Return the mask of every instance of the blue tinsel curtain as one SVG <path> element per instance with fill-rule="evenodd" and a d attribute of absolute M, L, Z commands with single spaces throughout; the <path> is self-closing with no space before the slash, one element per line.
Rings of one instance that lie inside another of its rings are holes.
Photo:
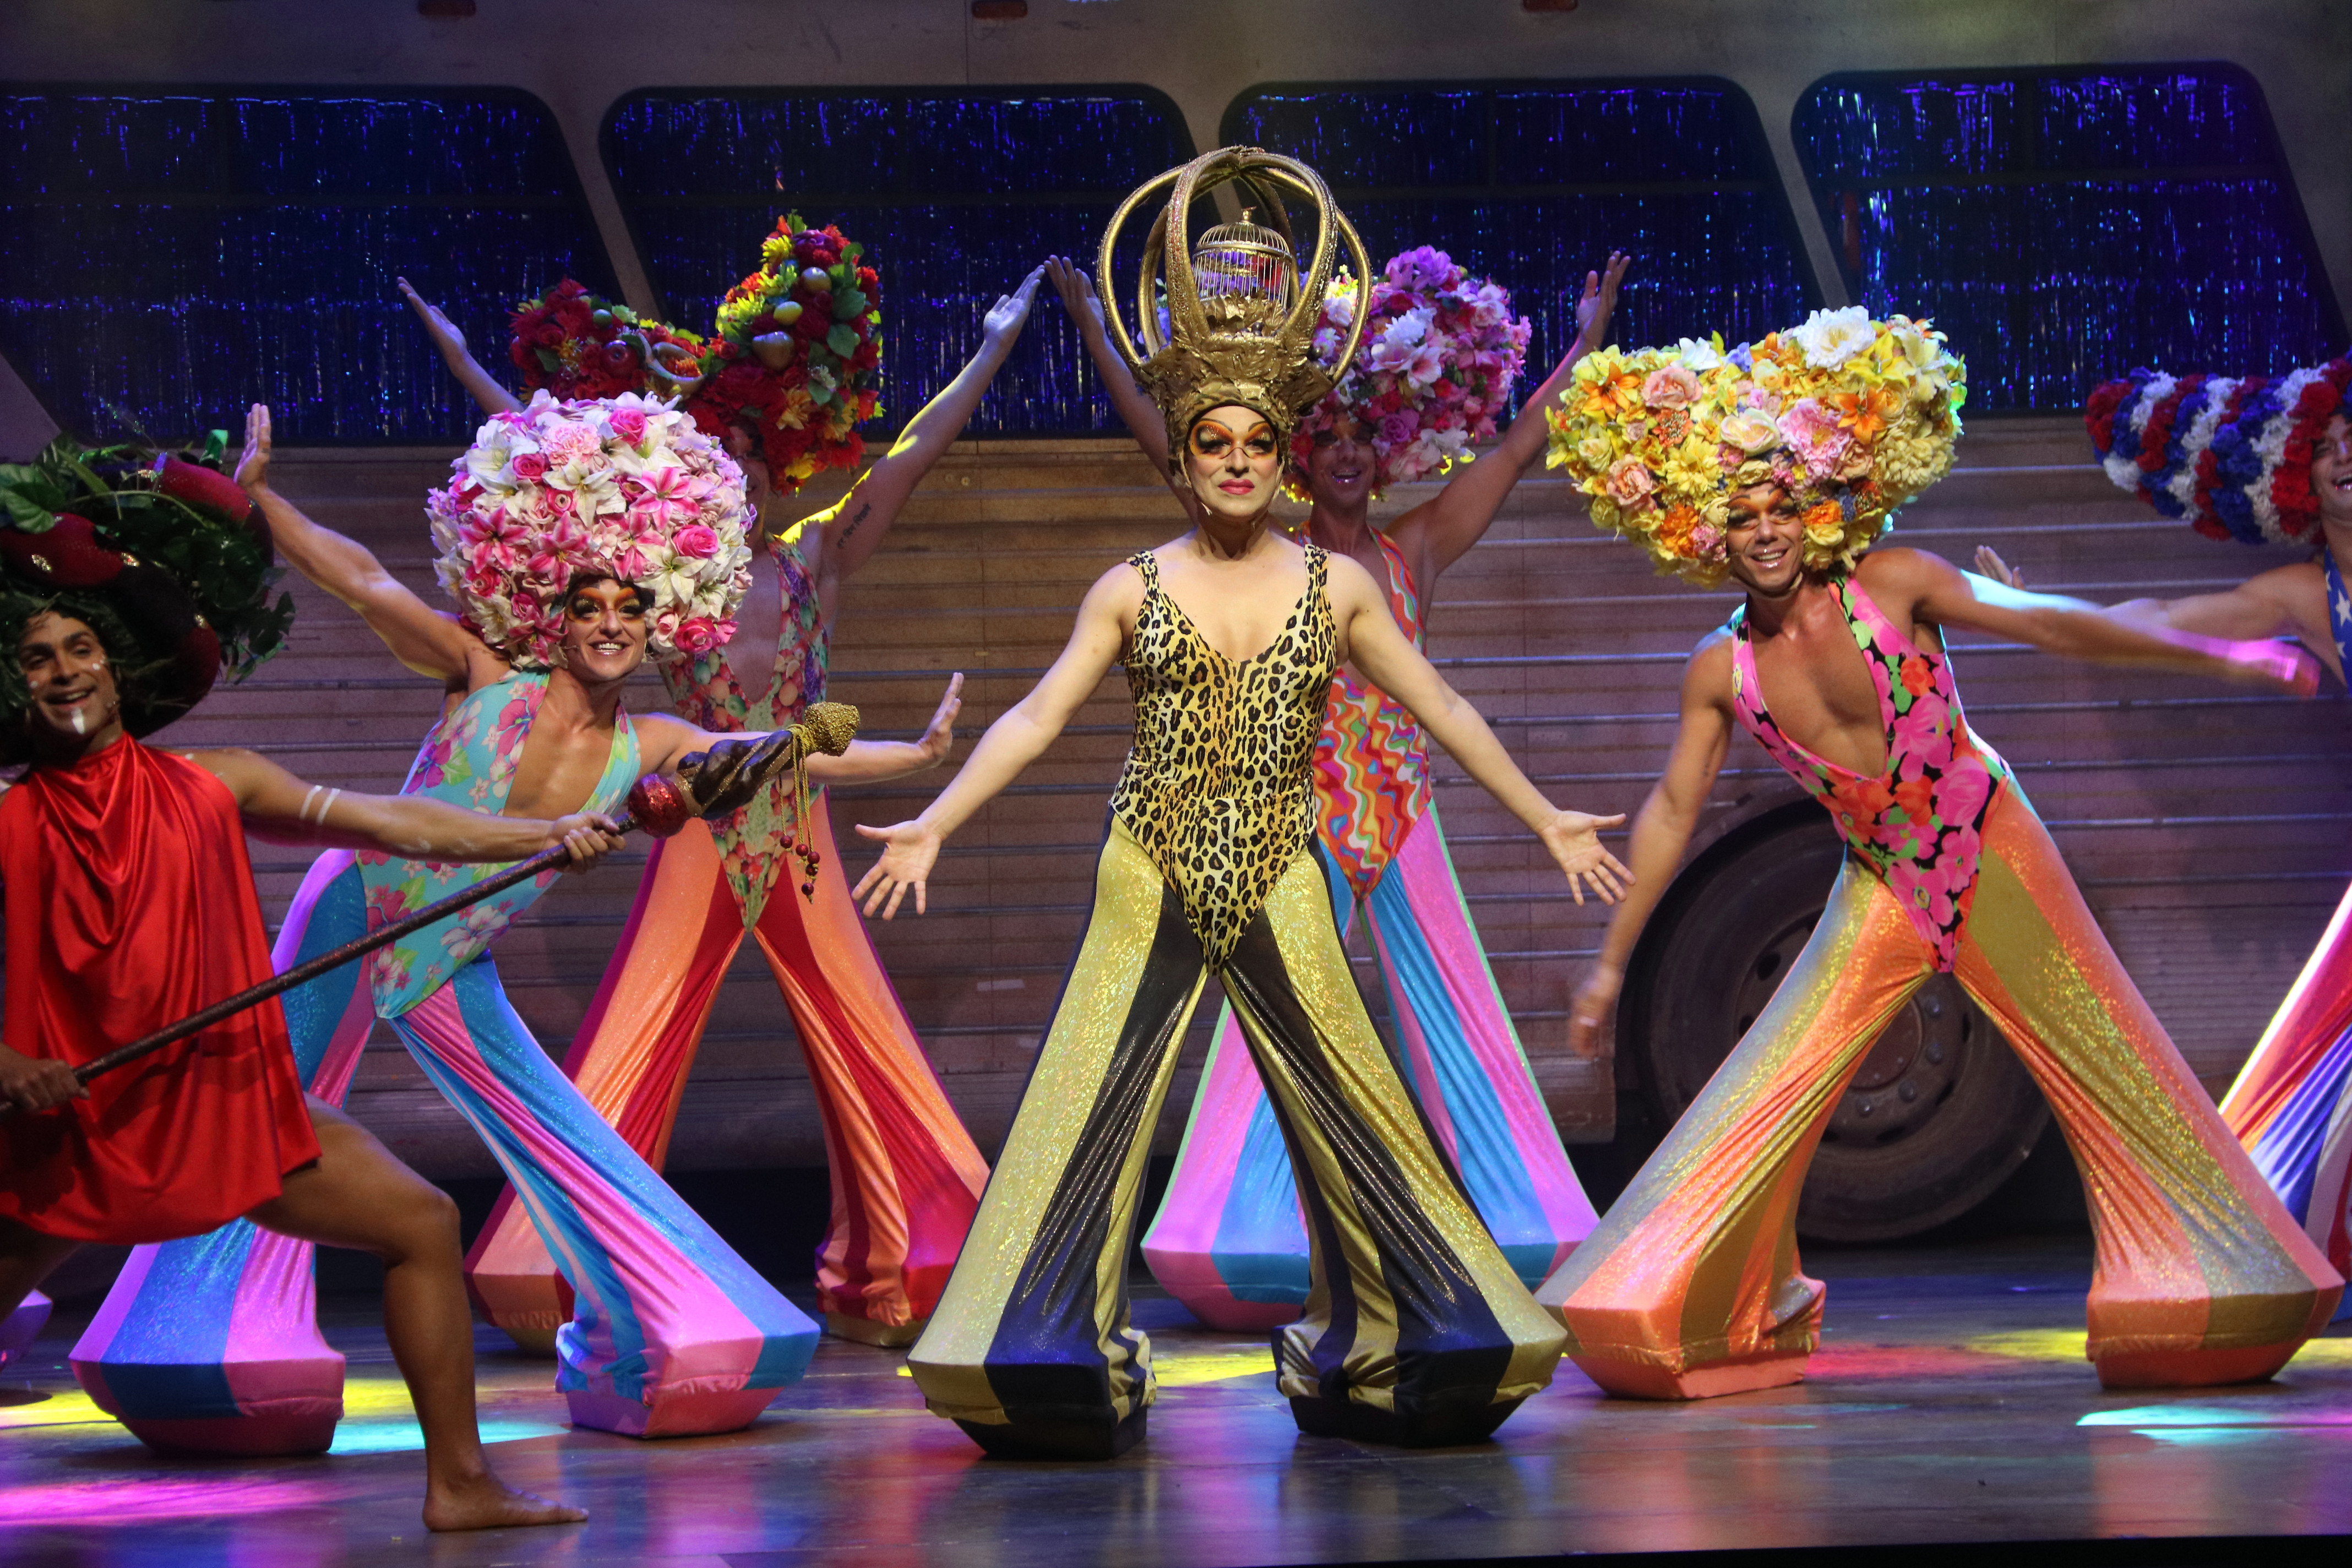
<path fill-rule="evenodd" d="M 1318 170 L 1361 235 L 1375 268 L 1402 249 L 1427 244 L 1511 289 L 1514 307 L 1535 322 L 1522 395 L 1543 376 L 1574 337 L 1573 305 L 1584 277 L 1617 248 L 1634 256 L 1615 321 L 1615 341 L 1633 346 L 1720 331 L 1733 342 L 1800 321 L 1817 297 L 1750 101 L 1729 81 L 1660 79 L 1420 89 L 1272 88 L 1237 100 L 1225 116 L 1223 137 L 1297 156 Z"/>
<path fill-rule="evenodd" d="M 125 415 L 165 440 L 217 426 L 240 426 L 248 402 L 269 402 L 279 438 L 295 444 L 451 443 L 468 438 L 479 417 L 425 344 L 391 281 L 402 273 L 446 307 L 488 361 L 503 354 L 509 307 L 566 272 L 609 292 L 613 273 L 552 116 L 529 94 L 504 90 L 366 95 L 200 90 L 163 93 L 62 91 L 0 95 L 0 135 L 15 153 L 0 170 L 0 348 L 60 424 L 88 437 L 120 435 Z"/>
<path fill-rule="evenodd" d="M 1969 362 L 1971 412 L 2071 411 L 2093 384 L 2142 364 L 2246 374 L 2314 363 L 2343 349 L 2346 332 L 2283 160 L 2259 85 L 2238 67 L 2205 65 L 2037 72 L 1830 77 L 1806 93 L 1793 118 L 1797 146 L 1853 297 L 1875 311 L 1933 317 Z"/>
<path fill-rule="evenodd" d="M 1124 90 L 1049 97 L 982 93 L 642 92 L 622 100 L 604 126 L 604 156 L 668 321 L 708 332 L 723 293 L 758 266 L 760 242 L 787 209 L 861 242 L 880 275 L 885 353 L 883 426 L 895 428 L 955 375 L 978 345 L 982 314 L 1049 253 L 1069 254 L 1087 268 L 1109 212 L 1135 184 L 1192 156 L 1190 139 L 1174 107 L 1158 94 Z M 1106 434 L 1120 430 L 1074 329 L 1045 287 L 1021 341 L 967 427 L 971 436 Z"/>

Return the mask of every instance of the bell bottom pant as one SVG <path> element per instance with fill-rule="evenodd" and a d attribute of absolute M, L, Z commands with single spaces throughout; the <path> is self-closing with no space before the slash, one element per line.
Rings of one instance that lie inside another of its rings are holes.
<path fill-rule="evenodd" d="M 2345 1092 L 2352 1069 L 2352 892 L 2347 892 L 2323 938 L 2221 1105 L 2221 1113 L 2273 1190 L 2338 1273 L 2352 1273 L 2352 1096 Z"/>
<path fill-rule="evenodd" d="M 812 807 L 820 863 L 814 900 L 799 892 L 799 879 L 780 877 L 752 933 L 776 978 L 802 1043 L 824 1128 L 833 1194 L 830 1226 L 816 1258 L 819 1298 L 829 1326 L 845 1336 L 885 1345 L 909 1343 L 937 1303 L 987 1180 L 987 1166 L 949 1101 L 881 965 L 854 900 L 821 797 Z M 709 828 L 698 820 L 653 848 L 625 932 L 563 1068 L 583 1094 L 641 1158 L 663 1167 L 681 1095 L 710 1010 L 746 930 Z M 520 1341 L 543 1345 L 572 1314 L 562 1278 L 510 1193 L 503 1195 L 468 1258 L 469 1283 L 493 1320 Z"/>
<path fill-rule="evenodd" d="M 485 958 L 390 1025 L 429 1077 L 486 1141 L 575 1288 L 575 1313 L 558 1337 L 559 1376 L 575 1424 L 643 1436 L 716 1433 L 744 1426 L 807 1366 L 816 1327 L 748 1268 L 589 1107 L 526 1031 Z M 238 1221 L 205 1236 L 137 1248 L 71 1358 L 75 1373 L 95 1401 L 155 1446 L 220 1452 L 279 1453 L 323 1450 L 341 1415 L 343 1361 L 315 1331 L 310 1246 Z M 283 998 L 299 1063 L 311 1092 L 333 1103 L 343 1100 L 374 1017 L 361 963 L 322 975 Z M 281 932 L 274 960 L 282 970 L 362 934 L 368 927 L 362 886 L 348 853 L 331 852 L 313 866 Z"/>
<path fill-rule="evenodd" d="M 1596 1215 L 1570 1163 L 1480 944 L 1433 808 L 1412 825 L 1363 904 L 1394 1016 L 1405 1080 L 1490 1232 L 1524 1284 L 1534 1287 L 1555 1271 L 1595 1225 Z M 1143 1253 L 1157 1280 L 1203 1322 L 1228 1331 L 1268 1328 L 1296 1318 L 1309 1294 L 1308 1238 L 1280 1131 L 1230 1004 L 1223 1010 L 1164 1200 L 1144 1239 Z M 1351 887 L 1334 864 L 1328 879 L 1333 914 L 1344 941 L 1358 908 Z"/>
<path fill-rule="evenodd" d="M 2261 1379 L 2276 1371 L 2334 1310 L 2343 1283 L 2263 1182 L 2124 972 L 2031 806 L 2013 790 L 1996 803 L 1984 828 L 1981 868 L 1956 963 L 1957 979 L 1997 1021 L 2049 1100 L 2083 1175 L 2097 1245 L 2087 1314 L 2088 1354 L 2107 1387 L 2185 1386 Z M 1574 1362 L 1610 1393 L 1660 1398 L 1707 1396 L 1796 1381 L 1818 1337 L 1825 1289 L 1800 1271 L 1793 1222 L 1804 1173 L 1838 1098 L 1880 1030 L 1932 973 L 1932 955 L 1885 885 L 1849 857 L 1814 934 L 1769 1005 L 1622 1195 L 1538 1299 L 1563 1317 Z"/>
<path fill-rule="evenodd" d="M 1339 944 L 1317 847 L 1287 870 L 1220 974 L 1272 1100 L 1307 1220 L 1312 1288 L 1302 1317 L 1276 1334 L 1275 1370 L 1303 1430 L 1416 1445 L 1482 1438 L 1552 1376 L 1562 1336 L 1520 1283 L 1460 1189 L 1369 1023 Z M 1132 837 L 1114 823 L 1101 853 L 1092 913 L 1005 1147 L 938 1311 L 908 1359 L 932 1411 L 954 1419 L 989 1452 L 1028 1457 L 1108 1458 L 1139 1437 L 1154 1392 L 1148 1337 L 1130 1326 L 1126 1268 L 1150 1138 L 1208 966 L 1175 890 Z"/>

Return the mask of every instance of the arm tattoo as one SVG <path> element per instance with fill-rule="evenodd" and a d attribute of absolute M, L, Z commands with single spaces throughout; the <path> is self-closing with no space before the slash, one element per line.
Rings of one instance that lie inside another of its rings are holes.
<path fill-rule="evenodd" d="M 854 535 L 871 512 L 871 503 L 867 502 L 861 505 L 841 535 L 841 541 L 845 543 Z"/>

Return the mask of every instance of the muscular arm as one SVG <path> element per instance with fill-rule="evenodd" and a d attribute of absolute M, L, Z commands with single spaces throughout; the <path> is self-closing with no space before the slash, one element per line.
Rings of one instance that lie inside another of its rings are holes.
<path fill-rule="evenodd" d="M 1164 421 L 1154 400 L 1143 391 L 1108 338 L 1101 304 L 1087 274 L 1066 258 L 1049 258 L 1045 268 L 1097 371 L 1114 407 L 1159 474 L 1168 474 L 1170 458 Z"/>
<path fill-rule="evenodd" d="M 924 476 L 961 434 L 1019 337 L 1044 268 L 1031 271 L 1013 294 L 1000 298 L 984 320 L 982 345 L 955 378 L 908 421 L 888 451 L 865 472 L 840 502 L 810 521 L 823 531 L 825 542 L 819 572 L 842 579 L 853 574 L 870 557 Z"/>
<path fill-rule="evenodd" d="M 1340 620 L 1345 653 L 1370 679 L 1413 713 L 1427 731 L 1484 787 L 1541 838 L 1567 875 L 1576 902 L 1583 903 L 1586 880 L 1605 903 L 1616 901 L 1626 868 L 1600 847 L 1595 830 L 1623 821 L 1622 816 L 1603 818 L 1559 810 L 1528 780 L 1474 707 L 1451 688 L 1398 627 L 1383 594 L 1359 564 L 1343 557 L 1331 557 L 1329 580 L 1334 613 Z"/>
<path fill-rule="evenodd" d="M 277 764 L 247 750 L 218 750 L 186 752 L 187 759 L 220 779 L 235 796 L 248 830 L 271 842 L 378 850 L 406 858 L 445 862 L 502 863 L 524 859 L 560 844 L 571 846 L 575 868 L 581 868 L 622 842 L 601 814 L 582 813 L 553 820 L 488 816 L 424 796 L 372 795 L 309 784 Z"/>
<path fill-rule="evenodd" d="M 954 721 L 960 712 L 962 673 L 953 675 L 925 731 L 915 742 L 854 741 L 841 756 L 815 752 L 805 760 L 808 778 L 820 784 L 886 782 L 935 766 L 948 755 L 952 744 Z M 759 742 L 768 732 L 721 734 L 709 731 L 667 715 L 652 714 L 635 720 L 642 764 L 649 772 L 672 772 L 688 754 L 729 742 Z"/>
<path fill-rule="evenodd" d="M 271 439 L 269 410 L 257 403 L 249 410 L 245 449 L 236 470 L 236 480 L 268 517 L 276 547 L 302 576 L 356 611 L 405 667 L 455 687 L 467 680 L 472 649 L 480 646 L 453 616 L 436 610 L 388 573 L 368 549 L 316 523 L 268 485 Z"/>
<path fill-rule="evenodd" d="M 2311 695 L 2316 685 L 2316 667 L 2306 653 L 2263 637 L 2231 638 L 2177 630 L 2150 619 L 2122 616 L 2081 600 L 2024 591 L 1962 571 L 1938 557 L 1920 551 L 1889 549 L 1871 552 L 1857 570 L 1857 577 L 1882 608 L 1939 626 L 1960 626 L 2024 642 L 2055 655 L 2115 666 L 2156 668 Z"/>
<path fill-rule="evenodd" d="M 422 298 L 404 278 L 395 278 L 395 286 L 425 327 L 428 338 L 451 373 L 485 414 L 520 409 L 523 404 L 479 363 L 470 353 L 463 332 L 436 306 Z"/>
<path fill-rule="evenodd" d="M 1727 755 L 1732 733 L 1730 639 L 1717 631 L 1701 644 L 1686 668 L 1680 699 L 1680 723 L 1664 772 L 1634 817 L 1629 852 L 1633 885 L 1614 913 L 1591 972 L 1577 991 L 1570 1012 L 1570 1044 L 1574 1055 L 1598 1056 L 1601 1027 L 1619 993 L 1626 963 L 1642 931 L 1672 881 Z"/>
<path fill-rule="evenodd" d="M 1082 603 L 1073 632 L 1061 655 L 1029 693 L 992 724 L 949 786 L 917 818 L 878 829 L 859 825 L 858 834 L 885 847 L 882 857 L 857 884 L 852 896 L 866 900 L 866 912 L 892 919 L 906 891 L 912 887 L 919 915 L 927 910 L 927 878 L 946 838 L 983 805 L 1013 781 L 1054 740 L 1094 691 L 1118 658 L 1142 598 L 1142 579 L 1124 563 L 1099 578 Z"/>
<path fill-rule="evenodd" d="M 1387 530 L 1405 551 L 1427 563 L 1423 586 L 1457 561 L 1482 539 L 1510 491 L 1544 452 L 1549 428 L 1545 416 L 1583 356 L 1608 341 L 1611 321 L 1628 258 L 1612 252 L 1604 272 L 1589 273 L 1574 312 L 1580 330 L 1567 354 L 1526 403 L 1495 449 L 1465 466 L 1433 499 L 1409 510 Z"/>

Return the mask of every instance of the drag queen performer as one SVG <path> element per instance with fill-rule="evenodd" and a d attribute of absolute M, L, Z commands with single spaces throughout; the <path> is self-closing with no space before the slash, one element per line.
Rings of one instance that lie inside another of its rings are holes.
<path fill-rule="evenodd" d="M 2115 957 L 2006 763 L 1968 730 L 1943 647 L 1942 628 L 1961 626 L 2075 658 L 2200 673 L 2308 693 L 2316 673 L 2306 657 L 2272 642 L 2232 642 L 2124 625 L 2079 602 L 2010 589 L 1915 550 L 1866 550 L 1895 511 L 1949 469 L 1958 429 L 1961 368 L 1925 327 L 1850 308 L 1723 355 L 1713 344 L 1588 356 L 1553 422 L 1552 456 L 1590 496 L 1595 522 L 1642 543 L 1662 569 L 1706 586 L 1732 577 L 1747 601 L 1691 658 L 1671 763 L 1637 817 L 1631 853 L 1638 879 L 1576 999 L 1571 1028 L 1589 1043 L 1616 995 L 1629 951 L 1669 882 L 1738 725 L 1832 814 L 1849 853 L 1816 931 L 1767 1008 L 1578 1252 L 1538 1294 L 1568 1325 L 1570 1357 L 1607 1391 L 1652 1397 L 1701 1397 L 1796 1381 L 1819 1337 L 1824 1288 L 1801 1272 L 1792 1228 L 1800 1187 L 1834 1101 L 1888 1020 L 1932 973 L 1949 971 L 1998 1023 L 2048 1098 L 2082 1173 L 2097 1237 L 2087 1352 L 2108 1387 L 2195 1385 L 2258 1379 L 2275 1372 L 2333 1310 L 2343 1283 L 2263 1184 Z"/>
<path fill-rule="evenodd" d="M 605 403 L 534 403 L 492 418 L 428 504 L 441 578 L 463 616 L 434 611 L 354 542 L 320 527 L 270 487 L 268 411 L 255 407 L 238 474 L 293 566 L 358 612 L 405 665 L 446 686 L 447 701 L 403 790 L 495 813 L 615 809 L 641 773 L 663 771 L 719 738 L 664 715 L 633 719 L 620 704 L 624 686 L 644 660 L 702 639 L 724 640 L 744 576 L 744 501 L 736 468 L 681 415 L 630 396 Z M 368 966 L 341 969 L 289 993 L 285 1005 L 298 1060 L 314 1094 L 341 1100 L 373 1019 L 382 1016 L 499 1160 L 576 1292 L 575 1316 L 557 1333 L 558 1379 L 576 1424 L 646 1436 L 730 1431 L 747 1424 L 806 1367 L 816 1328 L 742 1262 L 585 1103 L 509 1007 L 486 948 L 546 887 L 541 878 L 381 950 Z M 185 1413 L 213 1421 L 206 1446 L 278 1452 L 288 1423 L 331 1424 L 340 1412 L 341 1361 L 310 1331 L 308 1256 L 235 1227 L 167 1248 L 127 1270 L 75 1358 L 113 1378 L 117 1364 L 184 1363 L 187 1388 L 207 1380 L 221 1396 Z M 333 852 L 314 866 L 291 908 L 274 955 L 283 968 L 452 891 L 468 878 L 454 868 L 412 858 Z M 946 742 L 942 731 L 929 747 L 863 744 L 809 771 L 816 777 L 890 777 L 927 764 Z M 189 1352 L 174 1324 L 226 1322 L 227 1340 Z"/>
<path fill-rule="evenodd" d="M 987 1178 L 987 1167 L 946 1098 L 855 909 L 822 796 L 803 819 L 782 779 L 743 811 L 708 825 L 698 821 L 653 847 L 625 931 L 563 1066 L 594 1107 L 650 1164 L 662 1166 L 683 1089 L 720 984 L 747 931 L 757 941 L 792 1013 L 824 1127 L 833 1208 L 816 1263 L 821 1311 L 831 1331 L 877 1344 L 909 1344 L 935 1306 Z M 687 409 L 739 458 L 756 511 L 752 582 L 732 641 L 660 667 L 676 713 L 716 732 L 784 727 L 825 694 L 828 639 L 843 582 L 867 561 L 923 477 L 959 436 L 1022 331 L 1040 271 L 988 310 L 978 353 L 835 505 L 783 526 L 785 497 L 810 473 L 805 430 L 825 428 L 821 414 L 789 402 L 804 353 L 777 369 L 740 353 L 685 391 Z M 781 320 L 833 323 L 831 299 L 854 283 L 871 308 L 879 285 L 836 231 L 806 229 L 789 218 L 769 242 L 766 265 L 738 286 L 721 313 L 722 345 Z M 468 1258 L 470 1282 L 496 1322 L 521 1341 L 543 1344 L 570 1312 L 561 1277 L 507 1196 Z M 515 402 L 467 353 L 461 335 L 403 284 L 452 370 L 488 412 Z M 855 462 L 855 422 L 844 416 L 816 457 Z M 818 289 L 803 279 L 807 267 L 844 273 Z"/>
<path fill-rule="evenodd" d="M 1394 1013 L 1404 1078 L 1494 1238 L 1528 1287 L 1549 1276 L 1596 1219 L 1569 1162 L 1487 962 L 1450 860 L 1432 796 L 1425 743 L 1410 712 L 1345 667 L 1335 676 L 1315 762 L 1317 826 L 1342 941 L 1362 909 Z M 1590 273 L 1576 308 L 1577 340 L 1493 450 L 1465 468 L 1435 496 L 1376 531 L 1368 511 L 1385 483 L 1443 465 L 1440 441 L 1462 450 L 1480 427 L 1488 440 L 1523 357 L 1528 323 L 1509 321 L 1507 296 L 1426 248 L 1394 257 L 1375 286 L 1366 331 L 1381 340 L 1301 423 L 1290 444 L 1286 487 L 1312 500 L 1305 536 L 1325 552 L 1351 558 L 1382 585 L 1398 626 L 1418 648 L 1435 578 L 1481 540 L 1513 487 L 1544 450 L 1544 415 L 1581 355 L 1605 340 L 1627 258 L 1612 254 L 1604 273 Z M 1229 1004 L 1223 1011 L 1164 1201 L 1142 1244 L 1155 1278 L 1206 1324 L 1233 1331 L 1266 1328 L 1296 1318 L 1308 1293 L 1307 1237 L 1280 1132 Z M 1058 258 L 1047 267 L 1131 433 L 1163 470 L 1169 455 L 1158 412 L 1115 355 L 1087 277 Z M 1335 342 L 1363 298 L 1351 279 L 1334 289 L 1318 330 Z M 1427 405 L 1384 423 L 1373 398 Z"/>
<path fill-rule="evenodd" d="M 2314 559 L 2261 573 L 2233 589 L 2170 601 L 2132 600 L 2109 612 L 2126 620 L 2215 637 L 2297 637 L 2342 678 L 2352 668 L 2352 603 L 2339 563 L 2352 554 L 2352 430 L 2343 411 L 2352 361 L 2340 360 L 2276 378 L 2137 374 L 2098 388 L 2085 409 L 2093 441 L 2108 476 L 2168 516 L 2187 517 L 2207 536 L 2246 542 L 2315 544 Z M 2348 894 L 2221 1105 L 2221 1115 L 2284 1204 L 2339 1273 L 2352 1271 L 2352 1099 L 2343 1092 L 2352 1070 L 2352 892 Z M 2012 576 L 1990 551 L 1979 556 L 1988 572 Z"/>
<path fill-rule="evenodd" d="M 110 455 L 51 449 L 37 465 L 57 491 L 36 505 L 74 506 L 41 532 L 0 529 L 0 634 L 10 658 L 0 689 L 0 760 L 30 767 L 0 801 L 0 877 L 6 891 L 7 1040 L 0 1049 L 0 1100 L 19 1114 L 0 1124 L 0 1317 L 8 1314 L 80 1243 L 148 1243 L 203 1234 L 225 1224 L 371 1252 L 384 1262 L 383 1328 L 415 1403 L 425 1445 L 427 1527 L 456 1530 L 577 1521 L 585 1514 L 506 1488 L 488 1467 L 476 1429 L 471 1320 L 463 1289 L 456 1206 L 343 1114 L 303 1094 L 278 1004 L 269 1000 L 83 1087 L 73 1068 L 267 979 L 266 939 L 244 841 L 247 830 L 282 843 L 336 844 L 467 862 L 516 860 L 563 842 L 582 866 L 620 842 L 602 816 L 489 817 L 434 800 L 321 791 L 248 751 L 167 752 L 140 740 L 201 701 L 225 662 L 247 669 L 283 635 L 283 616 L 268 608 L 266 527 L 223 477 L 169 463 L 182 504 L 142 484 L 110 490 L 90 481 Z M 130 1415 L 147 1393 L 135 1374 L 85 1382 L 100 1407 Z M 168 1449 L 182 1433 L 132 1419 L 142 1436 Z M 226 1326 L 190 1314 L 175 1329 L 201 1340 Z M 47 458 L 78 458 L 79 474 Z"/>
<path fill-rule="evenodd" d="M 1102 241 L 1106 264 L 1127 216 L 1166 194 L 1138 291 L 1148 357 L 1132 350 L 1115 310 L 1110 328 L 1161 409 L 1173 466 L 1200 503 L 1196 530 L 1111 570 L 1088 590 L 1070 643 L 1040 684 L 992 726 L 953 783 L 918 819 L 861 833 L 886 847 L 856 892 L 887 919 L 911 889 L 918 911 L 943 840 L 1039 755 L 1115 663 L 1123 660 L 1136 707 L 1137 739 L 1112 799 L 1092 912 L 1016 1120 L 937 1315 L 908 1357 L 927 1402 L 993 1455 L 1108 1458 L 1141 1437 L 1154 1391 L 1148 1338 L 1129 1326 L 1125 1265 L 1148 1149 L 1188 1017 L 1211 972 L 1232 997 L 1290 1149 L 1310 1227 L 1313 1287 L 1304 1316 L 1276 1341 L 1280 1384 L 1303 1430 L 1416 1446 L 1481 1438 L 1550 1378 L 1560 1340 L 1478 1221 L 1373 1032 L 1339 947 L 1314 817 L 1312 761 L 1333 674 L 1350 657 L 1541 837 L 1577 890 L 1614 897 L 1621 870 L 1595 837 L 1611 821 L 1555 810 L 1521 775 L 1475 712 L 1445 685 L 1399 629 L 1383 593 L 1357 563 L 1271 532 L 1270 510 L 1290 433 L 1331 382 L 1308 353 L 1313 323 L 1342 237 L 1363 272 L 1362 250 L 1311 169 L 1254 149 L 1227 148 L 1156 178 L 1126 199 Z M 1311 202 L 1319 234 L 1303 284 L 1285 230 L 1243 224 L 1211 230 L 1192 247 L 1187 220 L 1195 198 L 1234 179 Z M 1153 322 L 1154 277 L 1164 270 L 1169 329 Z M 1352 331 L 1331 368 L 1342 373 L 1357 344 Z"/>

